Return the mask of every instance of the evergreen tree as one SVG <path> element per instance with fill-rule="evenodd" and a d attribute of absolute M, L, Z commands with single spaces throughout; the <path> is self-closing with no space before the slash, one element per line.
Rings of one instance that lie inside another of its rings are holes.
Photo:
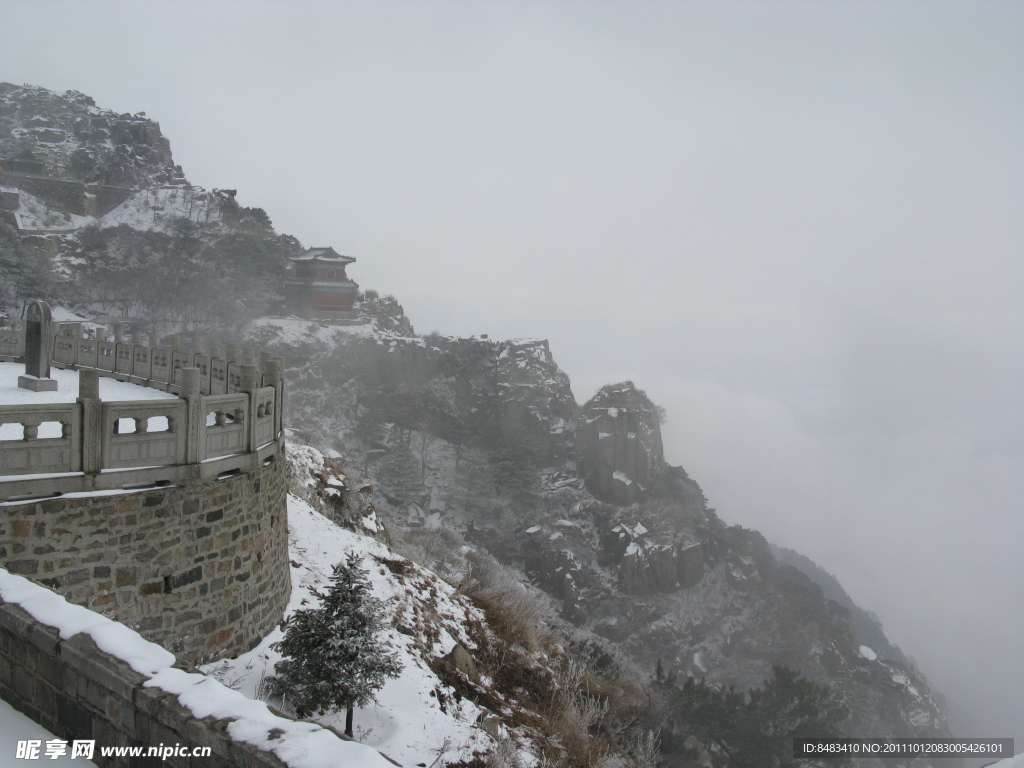
<path fill-rule="evenodd" d="M 320 607 L 296 611 L 286 622 L 284 639 L 272 646 L 286 658 L 274 665 L 277 675 L 267 680 L 269 694 L 288 700 L 300 718 L 346 708 L 345 735 L 352 736 L 353 713 L 356 706 L 363 707 L 375 700 L 375 692 L 390 678 L 395 678 L 403 667 L 393 652 L 387 649 L 377 636 L 384 627 L 382 602 L 371 595 L 366 571 L 359 567 L 359 557 L 350 553 L 346 561 L 335 566 L 327 593 L 313 592 L 320 601 Z"/>

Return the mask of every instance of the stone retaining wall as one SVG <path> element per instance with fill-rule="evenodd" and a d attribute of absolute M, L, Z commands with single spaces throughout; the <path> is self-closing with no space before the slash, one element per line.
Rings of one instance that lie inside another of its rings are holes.
<path fill-rule="evenodd" d="M 255 768 L 285 768 L 285 764 L 273 754 L 232 740 L 226 731 L 228 720 L 198 719 L 178 702 L 176 696 L 155 687 L 143 687 L 145 677 L 131 669 L 126 663 L 98 649 L 91 637 L 81 633 L 63 641 L 56 629 L 36 621 L 17 605 L 0 603 L 0 697 L 63 740 L 95 740 L 97 747 L 92 760 L 99 766 L 166 766 L 170 768 L 229 768 L 240 765 Z M 127 758 L 101 758 L 98 747 L 156 746 L 160 744 L 211 747 L 209 757 Z"/>
<path fill-rule="evenodd" d="M 227 687 L 210 677 L 173 668 L 174 656 L 142 640 L 133 631 L 76 606 L 42 588 L 0 570 L 4 599 L 0 599 L 0 697 L 65 742 L 68 757 L 75 741 L 93 742 L 92 760 L 103 768 L 321 768 L 327 764 L 387 768 L 399 765 L 373 748 L 354 742 L 331 728 L 290 718 Z M 103 755 L 104 750 L 140 750 L 134 755 Z M 17 757 L 11 754 L 0 759 L 5 765 Z M 45 759 L 45 745 L 39 744 L 39 759 Z M 158 751 L 156 756 L 146 754 L 154 746 Z"/>
<path fill-rule="evenodd" d="M 19 188 L 51 205 L 76 215 L 101 217 L 112 210 L 130 197 L 133 192 L 130 188 L 107 185 L 89 184 L 71 179 L 62 179 L 40 175 L 11 172 L 0 172 L 0 185 Z"/>
<path fill-rule="evenodd" d="M 176 654 L 181 662 L 194 664 L 247 651 L 279 623 L 290 595 L 284 451 L 261 469 L 193 485 L 97 496 L 65 497 L 3 505 L 0 517 L 0 565 L 55 590 L 72 602 L 85 606 L 123 623 Z"/>

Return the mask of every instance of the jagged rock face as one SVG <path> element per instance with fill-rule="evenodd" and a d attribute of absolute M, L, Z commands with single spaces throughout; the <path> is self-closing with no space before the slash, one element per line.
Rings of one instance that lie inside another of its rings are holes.
<path fill-rule="evenodd" d="M 140 114 L 121 114 L 98 108 L 90 97 L 74 91 L 58 94 L 39 87 L 0 83 L 0 158 L 11 157 L 27 151 L 43 164 L 43 173 L 49 176 L 117 186 L 132 187 L 185 183 L 181 168 L 174 166 L 169 142 L 161 133 L 159 124 Z"/>
<path fill-rule="evenodd" d="M 500 402 L 502 435 L 507 440 L 515 440 L 524 436 L 532 445 L 543 446 L 549 458 L 563 458 L 573 450 L 573 416 L 576 406 L 567 375 L 559 369 L 552 356 L 547 340 L 517 340 L 503 343 L 497 358 L 496 383 Z"/>
<path fill-rule="evenodd" d="M 657 409 L 643 392 L 630 381 L 603 387 L 582 409 L 577 421 L 578 468 L 590 491 L 600 498 L 621 505 L 629 505 L 650 497 L 654 478 L 664 465 L 663 446 Z"/>
<path fill-rule="evenodd" d="M 660 591 L 672 591 L 679 588 L 693 586 L 699 582 L 703 573 L 703 558 L 701 545 L 697 542 L 685 546 L 653 545 L 645 548 L 634 544 L 627 550 L 619 567 L 620 578 L 625 590 L 632 592 L 645 593 Z"/>
<path fill-rule="evenodd" d="M 338 327 L 335 338 L 301 347 L 282 344 L 272 325 L 264 326 L 258 340 L 267 348 L 285 355 L 292 377 L 289 393 L 294 421 L 310 441 L 330 448 L 336 435 L 358 432 L 369 447 L 378 440 L 371 423 L 389 423 L 406 430 L 416 429 L 457 445 L 512 446 L 518 458 L 539 463 L 561 460 L 573 451 L 573 416 L 576 406 L 567 376 L 554 363 L 546 341 L 494 341 L 480 338 L 418 337 L 382 328 L 378 318 L 373 317 L 373 333 Z"/>

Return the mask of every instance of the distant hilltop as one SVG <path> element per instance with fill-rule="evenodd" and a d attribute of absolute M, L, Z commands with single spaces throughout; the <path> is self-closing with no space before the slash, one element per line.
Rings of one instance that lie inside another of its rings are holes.
<path fill-rule="evenodd" d="M 188 184 L 180 166 L 174 165 L 169 141 L 162 135 L 159 124 L 146 117 L 145 113 L 121 114 L 98 108 L 92 98 L 76 91 L 58 94 L 41 87 L 0 83 L 0 165 L 5 172 L 27 173 L 83 182 L 134 188 L 150 186 Z"/>

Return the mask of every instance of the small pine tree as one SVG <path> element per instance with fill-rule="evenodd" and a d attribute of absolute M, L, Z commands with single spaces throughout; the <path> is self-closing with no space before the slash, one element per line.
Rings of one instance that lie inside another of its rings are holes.
<path fill-rule="evenodd" d="M 363 707 L 375 700 L 375 692 L 389 679 L 397 676 L 403 669 L 394 652 L 387 649 L 377 636 L 384 627 L 383 604 L 371 595 L 366 571 L 359 567 L 359 557 L 350 553 L 345 563 L 336 564 L 327 593 L 314 592 L 321 606 L 297 611 L 286 621 L 284 638 L 272 647 L 286 657 L 274 665 L 277 675 L 267 679 L 269 695 L 288 699 L 299 717 L 346 709 L 345 735 L 352 736 L 353 713 L 356 706 Z"/>

